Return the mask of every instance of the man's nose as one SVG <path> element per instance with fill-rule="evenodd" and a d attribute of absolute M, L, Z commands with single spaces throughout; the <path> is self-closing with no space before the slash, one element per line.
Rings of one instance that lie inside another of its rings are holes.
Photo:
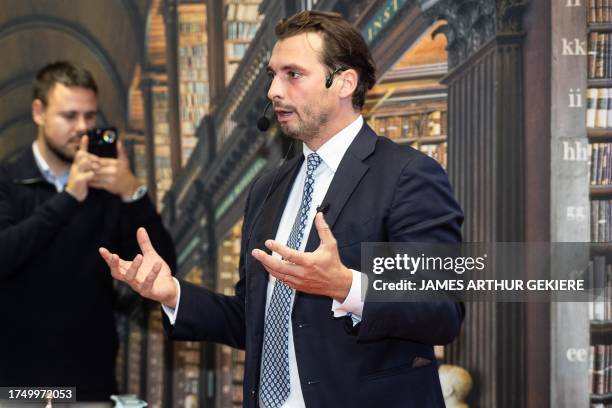
<path fill-rule="evenodd" d="M 79 132 L 80 133 L 86 133 L 89 127 L 88 125 L 89 125 L 88 121 L 84 115 L 79 115 L 77 121 L 77 129 Z"/>
<path fill-rule="evenodd" d="M 267 96 L 272 101 L 276 100 L 277 99 L 282 99 L 284 90 L 284 87 L 281 80 L 276 75 L 271 81 Z"/>

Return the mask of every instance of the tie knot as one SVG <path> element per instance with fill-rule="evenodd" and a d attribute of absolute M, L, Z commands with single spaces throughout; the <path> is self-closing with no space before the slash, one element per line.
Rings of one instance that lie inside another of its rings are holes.
<path fill-rule="evenodd" d="M 321 157 L 316 153 L 313 152 L 307 156 L 307 171 L 311 173 L 319 166 L 322 161 Z"/>

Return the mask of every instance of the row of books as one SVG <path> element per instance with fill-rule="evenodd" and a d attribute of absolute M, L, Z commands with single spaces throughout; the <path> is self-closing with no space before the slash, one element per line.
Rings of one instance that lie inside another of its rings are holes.
<path fill-rule="evenodd" d="M 235 21 L 227 21 L 227 39 L 231 40 L 234 39 L 244 39 L 248 40 L 254 37 L 259 27 L 258 23 L 245 22 Z"/>
<path fill-rule="evenodd" d="M 591 226 L 591 242 L 612 242 L 612 229 L 610 228 L 612 225 L 612 201 L 608 200 L 594 200 L 590 202 Z"/>
<path fill-rule="evenodd" d="M 588 0 L 588 6 L 587 19 L 588 23 L 605 23 L 612 22 L 612 0 Z"/>
<path fill-rule="evenodd" d="M 240 1 L 240 2 L 231 0 L 227 6 L 226 15 L 226 21 L 233 21 L 237 20 L 242 21 L 257 21 L 259 17 L 259 1 L 254 0 L 249 2 Z"/>
<path fill-rule="evenodd" d="M 207 47 L 203 44 L 192 45 L 181 47 L 179 49 L 179 57 L 197 57 L 205 59 L 207 54 Z"/>
<path fill-rule="evenodd" d="M 589 369 L 590 389 L 593 394 L 604 394 L 612 392 L 612 345 L 595 345 L 590 347 L 590 360 Z"/>
<path fill-rule="evenodd" d="M 131 321 L 129 331 L 128 345 L 127 347 L 129 352 L 127 364 L 128 364 L 127 377 L 127 393 L 137 395 L 141 395 L 141 375 L 142 353 L 143 336 L 140 327 L 135 323 Z"/>
<path fill-rule="evenodd" d="M 436 160 L 443 168 L 447 169 L 447 142 L 442 143 L 434 144 L 423 144 L 419 146 L 415 146 L 422 152 Z"/>
<path fill-rule="evenodd" d="M 184 33 L 202 33 L 206 31 L 206 26 L 204 22 L 194 22 L 188 21 L 190 22 L 180 22 L 179 25 L 179 33 L 183 34 Z"/>
<path fill-rule="evenodd" d="M 598 320 L 600 321 L 612 319 L 612 302 L 609 301 L 612 299 L 612 265 L 608 264 L 605 256 L 594 256 L 588 265 L 587 275 L 585 278 L 585 285 L 587 289 L 591 291 L 591 300 L 589 303 L 588 314 L 589 320 Z"/>
<path fill-rule="evenodd" d="M 588 78 L 595 79 L 612 78 L 612 34 L 608 33 L 594 32 L 590 32 L 588 40 L 588 49 L 587 68 Z"/>
<path fill-rule="evenodd" d="M 368 119 L 369 124 L 379 135 L 388 137 L 392 139 L 414 139 L 422 137 L 434 137 L 446 135 L 447 125 L 447 113 L 444 111 L 434 111 L 429 113 L 425 112 L 410 114 L 383 116 L 373 116 Z"/>
<path fill-rule="evenodd" d="M 180 75 L 181 81 L 186 82 L 208 82 L 208 74 L 206 69 L 180 69 Z"/>
<path fill-rule="evenodd" d="M 192 94 L 181 95 L 181 103 L 183 103 L 185 107 L 194 108 L 202 107 L 208 103 L 208 93 L 190 93 Z"/>
<path fill-rule="evenodd" d="M 247 51 L 250 44 L 250 43 L 246 42 L 244 43 L 234 43 L 226 44 L 227 53 L 227 57 L 233 59 L 242 59 Z"/>
<path fill-rule="evenodd" d="M 203 104 L 200 108 L 195 107 L 192 109 L 187 110 L 187 109 L 183 110 L 181 113 L 181 120 L 196 123 L 200 122 L 199 121 L 206 113 L 204 106 Z M 194 134 L 191 132 L 189 132 L 189 134 Z"/>
<path fill-rule="evenodd" d="M 601 128 L 612 127 L 612 99 L 612 88 L 589 88 L 587 92 L 587 103 L 586 124 L 588 128 Z"/>
<path fill-rule="evenodd" d="M 612 185 L 612 143 L 589 143 L 590 169 L 590 175 L 589 177 L 591 185 Z"/>
<path fill-rule="evenodd" d="M 180 91 L 181 95 L 196 94 L 208 94 L 209 90 L 208 83 L 206 82 L 189 82 L 185 81 L 180 84 Z"/>
<path fill-rule="evenodd" d="M 208 112 L 209 96 L 208 78 L 207 31 L 206 23 L 207 17 L 205 4 L 181 4 L 179 8 L 180 20 L 186 24 L 184 28 L 180 33 L 179 42 L 180 46 L 179 52 L 180 105 L 181 124 L 180 128 L 181 138 L 181 152 L 182 166 L 187 163 L 195 145 L 194 140 L 195 131 L 201 119 Z"/>

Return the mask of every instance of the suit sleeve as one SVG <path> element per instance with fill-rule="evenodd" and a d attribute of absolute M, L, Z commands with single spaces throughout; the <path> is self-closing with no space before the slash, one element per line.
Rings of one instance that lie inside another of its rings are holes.
<path fill-rule="evenodd" d="M 427 156 L 419 154 L 405 166 L 398 180 L 391 205 L 388 212 L 386 228 L 388 232 L 390 242 L 426 242 L 457 243 L 461 242 L 461 224 L 463 220 L 463 213 L 453 196 L 449 181 L 445 172 L 435 161 Z M 380 340 L 386 338 L 399 338 L 433 345 L 450 343 L 458 334 L 464 315 L 464 306 L 459 303 L 441 301 L 400 303 L 394 302 L 369 302 L 366 294 L 363 316 L 357 332 L 359 342 L 366 342 Z"/>
<path fill-rule="evenodd" d="M 24 263 L 34 257 L 52 241 L 74 213 L 80 203 L 69 194 L 65 192 L 57 194 L 37 207 L 30 217 L 23 219 L 18 219 L 15 198 L 11 193 L 12 182 L 4 171 L 0 170 L 0 259 L 2 263 L 0 270 L 0 280 L 9 277 L 18 272 Z"/>
<path fill-rule="evenodd" d="M 245 209 L 245 219 L 243 223 L 239 267 L 239 280 L 235 286 L 235 294 L 231 296 L 223 295 L 201 287 L 179 280 L 181 286 L 180 305 L 176 319 L 175 324 L 171 325 L 165 313 L 162 313 L 165 330 L 169 337 L 176 340 L 191 340 L 215 342 L 225 344 L 235 348 L 244 349 L 246 341 L 245 302 L 246 271 L 245 266 L 246 248 L 250 230 L 251 220 L 249 204 L 254 182 L 248 194 Z"/>

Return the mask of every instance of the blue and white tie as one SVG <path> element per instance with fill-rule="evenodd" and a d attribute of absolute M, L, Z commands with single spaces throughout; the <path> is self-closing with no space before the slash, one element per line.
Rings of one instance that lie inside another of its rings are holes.
<path fill-rule="evenodd" d="M 290 391 L 289 358 L 288 353 L 288 337 L 293 294 L 293 290 L 278 279 L 275 283 L 270 303 L 266 315 L 264 330 L 263 352 L 261 376 L 261 391 L 260 396 L 265 408 L 273 408 L 280 407 L 288 398 Z M 307 168 L 301 204 L 287 242 L 288 247 L 299 250 L 304 234 L 313 195 L 314 173 L 322 160 L 318 154 L 312 153 L 307 156 Z"/>

